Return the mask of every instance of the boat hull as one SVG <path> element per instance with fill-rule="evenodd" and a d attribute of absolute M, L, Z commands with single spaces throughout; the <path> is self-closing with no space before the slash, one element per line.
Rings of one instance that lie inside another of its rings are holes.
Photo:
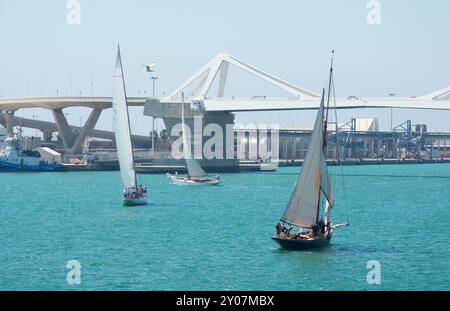
<path fill-rule="evenodd" d="M 123 201 L 123 205 L 126 206 L 131 206 L 146 205 L 148 201 L 148 200 L 147 196 L 143 196 L 145 197 L 141 197 L 130 199 L 124 199 Z"/>
<path fill-rule="evenodd" d="M 59 164 L 55 165 L 49 164 L 44 164 L 33 166 L 35 165 L 24 165 L 13 163 L 2 161 L 0 161 L 0 172 L 61 172 L 65 171 L 65 167 L 64 166 Z"/>
<path fill-rule="evenodd" d="M 330 245 L 331 236 L 312 239 L 295 239 L 280 237 L 276 237 L 271 238 L 278 243 L 281 247 L 289 251 L 298 251 L 316 249 L 324 248 Z"/>
<path fill-rule="evenodd" d="M 185 178 L 177 177 L 173 176 L 169 176 L 170 180 L 175 184 L 180 185 L 201 186 L 216 186 L 222 183 L 223 181 L 219 179 L 211 178 L 204 179 L 200 180 L 196 180 Z"/>

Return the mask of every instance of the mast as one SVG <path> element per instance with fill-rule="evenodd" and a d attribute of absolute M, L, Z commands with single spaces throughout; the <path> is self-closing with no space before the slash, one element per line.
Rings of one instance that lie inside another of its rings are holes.
<path fill-rule="evenodd" d="M 327 149 L 327 134 L 328 120 L 330 103 L 331 95 L 331 89 L 333 73 L 334 51 L 333 49 L 332 54 L 329 79 L 327 103 L 325 115 L 325 119 L 323 123 L 323 152 L 326 159 Z M 319 189 L 318 202 L 317 217 L 316 221 L 319 221 L 320 214 L 321 192 Z M 319 186 L 321 182 L 322 181 L 320 181 Z"/>
<path fill-rule="evenodd" d="M 328 91 L 327 106 L 325 116 L 326 114 L 324 125 L 323 136 L 324 134 L 323 141 L 323 150 L 325 157 L 327 153 L 327 142 L 328 144 L 327 138 L 328 140 L 327 133 L 328 121 L 329 111 L 331 96 L 331 89 L 333 78 L 333 72 L 334 54 L 334 50 L 332 50 L 332 54 L 329 79 Z M 326 200 L 325 205 L 325 224 L 328 224 L 329 220 L 329 210 L 331 206 L 328 201 L 329 200 Z M 320 203 L 320 194 L 321 192 L 319 190 L 319 205 Z M 337 121 L 336 123 L 336 131 L 337 129 Z M 319 218 L 319 214 L 318 212 L 318 216 Z"/>
<path fill-rule="evenodd" d="M 182 92 L 182 122 L 183 140 L 183 150 L 185 158 L 186 164 L 188 171 L 188 179 L 190 178 L 188 161 L 188 149 L 187 151 L 188 146 L 187 141 L 185 129 L 185 111 L 184 107 L 185 103 L 184 96 L 184 92 Z M 190 151 L 189 149 L 189 153 L 190 155 Z M 190 149 L 190 144 L 189 147 Z"/>
<path fill-rule="evenodd" d="M 137 188 L 137 179 L 134 164 L 134 152 L 131 139 L 131 130 L 127 100 L 126 89 L 123 72 L 123 68 L 120 50 L 120 46 L 118 46 L 117 57 L 114 78 L 114 87 L 113 104 L 114 118 L 116 123 L 115 130 L 117 149 L 123 185 L 125 189 Z"/>
<path fill-rule="evenodd" d="M 322 173 L 320 171 L 320 167 L 319 165 L 318 172 L 318 189 L 317 194 L 318 192 L 317 205 L 316 224 L 318 223 L 320 216 L 321 195 L 321 193 Z M 326 131 L 327 125 L 327 120 L 326 121 L 325 119 L 325 125 L 322 117 L 322 122 L 321 126 L 323 127 L 323 134 L 322 147 L 322 151 L 323 153 L 326 148 L 326 139 L 327 135 Z M 323 89 L 322 97 L 323 96 L 325 95 L 325 89 Z M 328 108 L 326 113 L 326 120 L 328 116 Z M 329 100 L 327 104 L 328 106 L 329 104 Z"/>
<path fill-rule="evenodd" d="M 207 176 L 206 172 L 202 168 L 198 160 L 192 155 L 191 144 L 188 144 L 188 140 L 185 129 L 189 128 L 185 123 L 185 110 L 184 93 L 182 93 L 182 119 L 183 137 L 183 141 L 185 158 L 188 172 L 188 178 L 198 178 Z M 191 137 L 188 138 L 191 139 Z"/>
<path fill-rule="evenodd" d="M 331 207 L 334 203 L 334 192 L 329 174 L 328 173 L 325 154 L 326 148 L 326 133 L 328 118 L 328 107 L 327 114 L 325 118 L 325 101 L 326 91 L 324 87 L 322 93 L 321 100 L 313 130 L 311 136 L 311 140 L 300 173 L 288 204 L 281 219 L 284 223 L 303 228 L 311 228 L 316 225 L 319 220 L 322 200 L 322 194 Z M 329 95 L 327 104 L 329 108 L 331 91 L 329 89 Z M 333 61 L 332 59 L 331 74 L 332 70 Z M 331 89 L 331 82 L 328 88 Z"/>
<path fill-rule="evenodd" d="M 330 103 L 331 93 L 331 89 L 333 73 L 334 52 L 334 50 L 333 49 L 332 54 L 329 79 L 328 92 L 327 105 L 326 109 L 324 125 L 323 138 L 324 153 L 326 153 L 327 141 L 327 131 L 328 119 L 328 115 Z"/>
<path fill-rule="evenodd" d="M 138 186 L 137 183 L 137 177 L 135 169 L 134 156 L 134 150 L 132 142 L 131 128 L 130 124 L 129 115 L 128 105 L 126 88 L 124 74 L 122 62 L 121 60 L 120 45 L 118 45 L 118 52 L 120 60 L 120 63 L 122 75 L 122 79 L 125 97 L 127 122 L 128 122 L 128 129 L 129 139 L 131 143 L 131 154 L 132 156 L 131 161 L 133 169 L 134 175 L 134 180 L 136 188 L 136 190 Z"/>

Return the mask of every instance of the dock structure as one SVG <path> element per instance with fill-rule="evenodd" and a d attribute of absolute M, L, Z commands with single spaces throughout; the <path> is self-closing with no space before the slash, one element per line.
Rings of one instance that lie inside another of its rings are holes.
<path fill-rule="evenodd" d="M 367 129 L 361 128 L 347 128 L 343 125 L 338 135 L 332 130 L 328 131 L 327 160 L 330 166 L 341 163 L 345 165 L 407 164 L 426 163 L 450 163 L 450 133 L 434 132 L 427 132 L 424 124 L 413 125 L 411 121 L 406 122 L 394 128 L 394 131 L 379 131 L 377 127 L 368 124 Z M 254 171 L 271 171 L 271 166 L 301 166 L 305 157 L 308 146 L 310 144 L 311 130 L 297 129 L 279 129 L 279 143 L 278 160 L 273 161 L 261 161 L 260 146 L 265 143 L 266 137 L 258 135 L 258 129 L 234 129 L 235 149 L 244 151 L 234 159 L 238 166 L 205 166 L 206 170 L 211 173 Z M 136 172 L 146 174 L 173 173 L 177 172 L 181 174 L 186 171 L 184 159 L 174 159 L 170 150 L 170 142 L 156 152 L 152 152 L 148 149 L 135 149 Z M 111 144 L 110 149 L 90 149 L 90 156 L 94 165 L 87 168 L 94 170 L 118 170 L 117 153 Z M 68 170 L 79 170 L 82 168 L 72 165 Z M 348 124 L 357 124 L 356 120 L 351 120 Z M 339 143 L 335 143 L 338 136 Z"/>
<path fill-rule="evenodd" d="M 335 133 L 329 131 L 329 143 L 327 147 L 327 155 L 328 159 L 332 159 L 353 160 L 360 161 L 361 158 L 367 162 L 382 160 L 393 160 L 414 159 L 429 160 L 446 158 L 450 158 L 450 133 L 434 132 L 422 132 L 415 129 L 410 132 L 397 130 L 392 131 L 353 131 L 355 132 L 344 131 L 339 133 L 339 143 L 337 143 Z M 280 160 L 291 161 L 295 161 L 304 159 L 309 142 L 311 133 L 309 130 L 300 130 L 290 129 L 280 131 L 280 139 L 279 156 Z M 249 149 L 246 145 L 244 148 Z M 256 141 L 255 144 L 260 143 Z"/>

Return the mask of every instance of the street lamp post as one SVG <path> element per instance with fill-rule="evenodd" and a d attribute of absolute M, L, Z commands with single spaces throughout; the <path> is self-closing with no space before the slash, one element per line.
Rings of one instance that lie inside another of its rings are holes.
<path fill-rule="evenodd" d="M 153 76 L 151 77 L 152 81 L 153 93 L 152 91 L 153 96 L 151 97 L 155 98 L 155 85 L 156 79 L 157 81 L 159 77 Z"/>
<path fill-rule="evenodd" d="M 152 117 L 152 132 L 151 136 L 152 142 L 152 154 L 154 157 L 155 147 L 155 117 Z M 159 77 L 155 76 L 157 75 L 152 75 L 150 79 L 152 80 L 152 97 L 154 100 L 156 95 L 155 92 L 155 84 Z M 153 62 L 148 66 L 144 66 L 146 67 L 146 71 L 150 73 L 154 73 L 155 71 L 156 64 Z"/>
<path fill-rule="evenodd" d="M 152 153 L 154 157 L 155 148 L 154 146 L 155 144 L 155 117 L 152 117 Z M 153 89 L 152 96 L 154 100 L 155 98 L 155 83 L 158 78 L 159 77 L 153 76 L 151 77 L 152 81 L 152 85 Z"/>
<path fill-rule="evenodd" d="M 390 110 L 390 114 L 391 128 L 391 133 L 393 130 L 393 109 L 391 106 Z M 394 93 L 390 93 L 388 95 L 392 98 L 397 95 Z"/>

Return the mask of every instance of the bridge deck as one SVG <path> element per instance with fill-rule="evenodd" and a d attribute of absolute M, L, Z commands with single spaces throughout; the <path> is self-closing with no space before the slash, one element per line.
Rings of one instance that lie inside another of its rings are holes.
<path fill-rule="evenodd" d="M 207 98 L 204 101 L 206 110 L 212 112 L 240 112 L 263 111 L 290 110 L 316 110 L 319 104 L 319 99 L 307 99 L 303 100 L 293 99 L 265 99 L 261 98 L 255 99 Z M 24 108 L 34 108 L 61 109 L 71 107 L 83 107 L 108 109 L 112 107 L 112 97 L 44 97 L 42 98 L 30 98 L 0 99 L 0 111 L 13 111 Z M 420 98 L 379 98 L 337 99 L 336 105 L 338 109 L 386 108 L 424 109 L 433 110 L 450 110 L 450 100 L 436 100 L 418 97 Z M 141 97 L 129 97 L 128 102 L 129 106 L 144 106 L 149 98 Z M 172 100 L 167 102 L 174 103 Z M 160 101 L 164 103 L 165 99 Z"/>

